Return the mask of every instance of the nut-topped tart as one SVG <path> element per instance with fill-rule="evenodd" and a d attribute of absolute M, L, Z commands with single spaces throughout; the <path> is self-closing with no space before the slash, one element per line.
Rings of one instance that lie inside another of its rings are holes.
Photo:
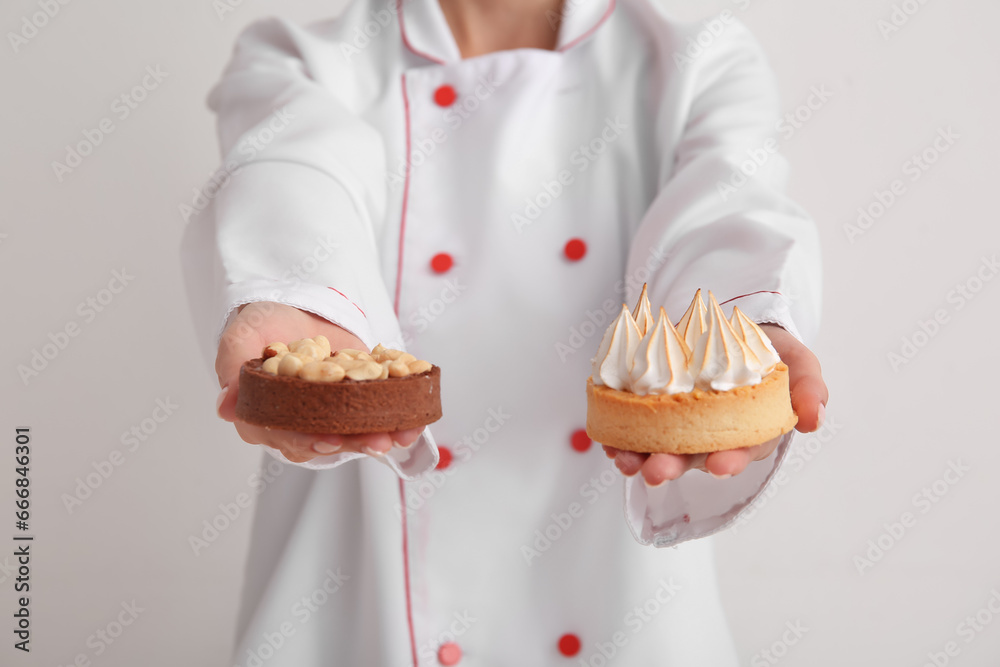
<path fill-rule="evenodd" d="M 265 347 L 260 358 L 249 360 L 241 367 L 236 415 L 241 421 L 268 428 L 312 433 L 355 434 L 391 432 L 424 426 L 441 419 L 440 384 L 440 368 L 405 352 L 378 345 L 369 352 L 345 348 L 332 353 L 329 341 L 323 335 L 290 343 L 274 342 Z"/>

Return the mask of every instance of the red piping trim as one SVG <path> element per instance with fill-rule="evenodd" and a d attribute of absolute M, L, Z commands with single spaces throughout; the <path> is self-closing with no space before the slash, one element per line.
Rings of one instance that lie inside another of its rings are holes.
<path fill-rule="evenodd" d="M 605 13 L 595 25 L 582 35 L 574 40 L 556 49 L 561 52 L 565 51 L 586 39 L 598 29 L 607 19 L 613 11 L 616 5 L 616 0 L 610 0 L 609 6 Z"/>
<path fill-rule="evenodd" d="M 406 165 L 400 227 L 398 257 L 397 264 L 397 274 L 394 304 L 394 311 L 398 318 L 401 291 L 406 218 L 410 177 L 410 170 L 409 165 L 411 145 L 410 116 L 405 74 L 401 78 L 405 123 Z M 407 517 L 407 505 L 405 495 L 405 482 L 399 478 L 398 483 L 402 511 L 401 516 L 405 595 L 407 621 L 410 639 L 413 667 L 419 666 L 413 619 L 412 606 L 409 562 Z M 402 30 L 402 16 L 400 12 L 400 25 Z"/>
<path fill-rule="evenodd" d="M 349 301 L 353 306 L 359 310 L 363 316 L 367 319 L 365 312 L 360 308 L 360 306 L 347 297 L 344 293 L 332 287 L 327 287 L 338 294 L 344 298 L 344 299 Z"/>
<path fill-rule="evenodd" d="M 409 41 L 405 30 L 403 10 L 403 5 L 405 0 L 397 0 L 397 13 L 401 36 L 404 45 L 415 54 L 439 64 L 444 65 L 446 62 L 427 53 L 420 51 L 413 46 Z"/>
<path fill-rule="evenodd" d="M 404 73 L 401 77 L 402 92 L 405 121 L 405 172 L 399 238 L 399 245 L 397 265 L 397 272 L 394 305 L 394 310 L 398 317 L 400 304 L 403 264 L 403 255 L 410 176 L 411 134 L 409 104 Z"/>
<path fill-rule="evenodd" d="M 762 290 L 759 291 L 734 297 L 730 299 L 720 303 L 720 306 L 735 300 L 738 299 L 758 294 L 766 293 L 775 294 L 781 296 L 781 292 Z"/>

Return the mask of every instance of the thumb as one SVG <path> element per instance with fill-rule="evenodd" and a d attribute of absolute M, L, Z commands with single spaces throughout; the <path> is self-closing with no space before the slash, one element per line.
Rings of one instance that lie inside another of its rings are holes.
<path fill-rule="evenodd" d="M 233 423 L 236 419 L 235 411 L 238 398 L 239 376 L 240 370 L 244 362 L 259 355 L 261 347 L 260 338 L 255 332 L 248 335 L 239 335 L 236 327 L 231 326 L 222 334 L 216 360 L 215 368 L 221 389 L 217 399 L 217 412 L 220 418 Z"/>

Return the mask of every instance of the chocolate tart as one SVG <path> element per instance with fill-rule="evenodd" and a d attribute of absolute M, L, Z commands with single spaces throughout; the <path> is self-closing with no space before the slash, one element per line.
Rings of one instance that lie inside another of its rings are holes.
<path fill-rule="evenodd" d="M 273 375 L 261 369 L 264 359 L 258 358 L 247 362 L 241 367 L 236 415 L 239 420 L 262 427 L 310 433 L 361 434 L 391 432 L 425 426 L 438 420 L 442 415 L 440 396 L 440 368 L 436 366 L 425 372 L 404 377 L 357 381 L 346 378 L 337 382 L 315 382 L 292 376 Z"/>

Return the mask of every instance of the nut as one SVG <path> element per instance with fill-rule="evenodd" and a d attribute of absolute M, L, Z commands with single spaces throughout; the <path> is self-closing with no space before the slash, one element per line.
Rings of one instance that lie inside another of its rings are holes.
<path fill-rule="evenodd" d="M 289 347 L 290 352 L 299 354 L 308 359 L 319 361 L 329 355 L 325 354 L 321 346 L 315 341 L 311 339 L 304 339 L 293 343 Z"/>
<path fill-rule="evenodd" d="M 274 357 L 280 357 L 289 352 L 289 350 L 286 344 L 282 342 L 273 342 L 264 348 L 262 352 L 262 358 L 267 359 Z"/>
<path fill-rule="evenodd" d="M 400 360 L 390 361 L 388 367 L 388 373 L 390 377 L 405 377 L 410 374 L 410 372 L 407 364 Z"/>
<path fill-rule="evenodd" d="M 383 358 L 388 350 L 388 348 L 386 348 L 379 342 L 372 350 L 370 354 L 374 359 L 380 362 L 384 360 Z"/>
<path fill-rule="evenodd" d="M 294 353 L 290 353 L 283 356 L 279 363 L 278 370 L 278 374 L 284 376 L 296 376 L 304 365 L 305 361 L 299 354 Z"/>
<path fill-rule="evenodd" d="M 408 364 L 417 361 L 416 357 L 409 353 L 403 352 L 399 355 L 398 359 Z"/>
<path fill-rule="evenodd" d="M 398 359 L 403 353 L 402 351 L 394 349 L 386 348 L 382 354 L 383 360 L 389 360 L 393 361 Z"/>
<path fill-rule="evenodd" d="M 322 357 L 325 358 L 330 356 L 331 352 L 331 346 L 329 340 L 325 336 L 321 335 L 316 335 L 313 339 L 320 347 L 323 352 Z"/>
<path fill-rule="evenodd" d="M 299 373 L 299 377 L 305 380 L 317 382 L 337 382 L 341 380 L 345 377 L 345 370 L 337 364 L 319 361 L 313 361 L 305 364 Z"/>
<path fill-rule="evenodd" d="M 426 372 L 432 368 L 432 364 L 425 360 L 416 360 L 408 363 L 408 368 L 411 374 L 418 374 Z M 400 361 L 402 361 L 401 357 Z"/>
<path fill-rule="evenodd" d="M 374 361 L 370 361 L 347 370 L 346 375 L 350 379 L 359 381 L 366 380 L 371 380 L 379 378 L 382 372 L 382 365 Z"/>
<path fill-rule="evenodd" d="M 378 379 L 383 380 L 389 378 L 389 364 L 393 362 L 387 360 L 380 363 L 381 369 L 381 373 Z"/>
<path fill-rule="evenodd" d="M 262 365 L 262 370 L 273 375 L 278 375 L 279 365 L 282 357 L 278 356 L 271 356 L 273 357 L 266 358 Z"/>

